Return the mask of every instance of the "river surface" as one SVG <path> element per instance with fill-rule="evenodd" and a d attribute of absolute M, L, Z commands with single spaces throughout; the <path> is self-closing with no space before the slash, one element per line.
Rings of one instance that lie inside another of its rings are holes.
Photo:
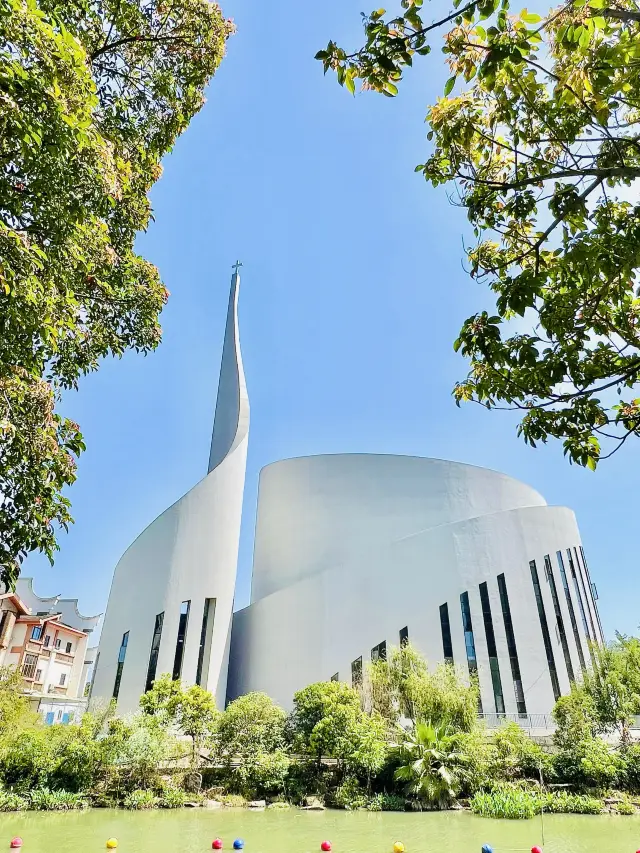
<path fill-rule="evenodd" d="M 50 813 L 0 813 L 0 849 L 8 849 L 10 839 L 17 834 L 24 839 L 23 853 L 104 853 L 106 839 L 113 836 L 119 840 L 118 853 L 209 853 L 213 838 L 221 837 L 226 852 L 231 853 L 234 838 L 245 839 L 245 853 L 319 853 L 321 840 L 331 840 L 334 853 L 391 853 L 394 841 L 402 841 L 408 853 L 480 853 L 483 843 L 490 843 L 495 853 L 527 853 L 533 845 L 542 845 L 544 828 L 544 853 L 633 853 L 640 849 L 640 817 L 552 815 L 545 817 L 543 827 L 539 818 L 523 821 L 483 819 L 463 812 L 426 813 L 377 813 L 333 811 L 303 812 L 298 810 L 253 812 L 241 809 L 225 810 L 157 810 L 142 812 L 97 809 L 84 812 Z"/>

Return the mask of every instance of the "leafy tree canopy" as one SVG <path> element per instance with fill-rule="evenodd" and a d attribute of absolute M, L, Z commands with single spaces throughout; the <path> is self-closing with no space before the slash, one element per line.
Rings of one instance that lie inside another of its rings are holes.
<path fill-rule="evenodd" d="M 465 322 L 454 347 L 470 359 L 470 373 L 454 390 L 456 401 L 474 400 L 490 408 L 511 407 L 521 412 L 519 432 L 530 445 L 555 437 L 562 440 L 570 460 L 592 468 L 619 449 L 630 436 L 640 436 L 640 398 L 633 395 L 640 376 L 640 307 L 638 272 L 640 265 L 640 208 L 634 183 L 640 176 L 640 13 L 632 0 L 569 0 L 542 17 L 526 10 L 510 15 L 509 0 L 455 0 L 441 20 L 430 23 L 422 0 L 401 0 L 399 14 L 389 16 L 383 8 L 364 16 L 365 45 L 350 54 L 332 41 L 316 56 L 352 94 L 357 85 L 394 97 L 405 71 L 431 50 L 430 36 L 443 27 L 443 49 L 450 72 L 442 97 L 428 109 L 430 154 L 417 168 L 431 184 L 455 187 L 456 203 L 466 209 L 475 239 L 466 251 L 471 275 L 488 286 L 495 296 L 496 312 L 480 311 Z"/>
<path fill-rule="evenodd" d="M 55 411 L 62 390 L 76 387 L 80 376 L 97 368 L 102 357 L 122 354 L 129 347 L 146 354 L 160 341 L 159 315 L 168 295 L 156 268 L 133 251 L 136 234 L 147 227 L 152 212 L 146 195 L 161 173 L 160 160 L 204 103 L 203 90 L 220 62 L 231 27 L 214 2 L 195 0 L 0 0 L 0 575 L 5 584 L 14 584 L 22 558 L 36 548 L 54 559 L 57 529 L 70 523 L 70 503 L 61 491 L 75 480 L 76 458 L 85 447 L 78 425 Z"/>

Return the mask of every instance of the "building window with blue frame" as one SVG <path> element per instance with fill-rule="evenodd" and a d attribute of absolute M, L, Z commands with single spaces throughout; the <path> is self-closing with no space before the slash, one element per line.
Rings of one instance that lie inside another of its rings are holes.
<path fill-rule="evenodd" d="M 561 694 L 553 650 L 551 642 L 543 599 L 535 559 L 529 563 L 534 591 L 547 661 L 554 697 L 557 701 Z"/>
<path fill-rule="evenodd" d="M 32 640 L 40 640 L 42 636 L 43 628 L 41 625 L 37 625 L 32 628 L 31 637 Z"/>

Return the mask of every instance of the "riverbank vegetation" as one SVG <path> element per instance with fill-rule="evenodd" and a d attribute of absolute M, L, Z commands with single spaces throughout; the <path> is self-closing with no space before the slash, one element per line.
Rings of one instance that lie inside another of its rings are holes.
<path fill-rule="evenodd" d="M 238 806 L 252 800 L 278 809 L 293 805 L 372 810 L 438 809 L 466 806 L 481 816 L 523 818 L 546 812 L 634 814 L 640 804 L 640 744 L 633 741 L 631 724 L 640 710 L 640 639 L 619 637 L 608 649 L 592 649 L 593 669 L 555 705 L 555 736 L 536 741 L 513 721 L 489 730 L 478 719 L 478 688 L 452 666 L 443 663 L 433 670 L 411 646 L 391 650 L 388 659 L 374 662 L 365 670 L 360 690 L 336 681 L 312 684 L 295 694 L 292 712 L 287 714 L 265 694 L 254 693 L 238 698 L 220 713 L 210 693 L 198 686 L 185 687 L 164 674 L 141 699 L 139 713 L 126 718 L 116 716 L 113 707 L 96 704 L 74 724 L 45 726 L 19 691 L 20 677 L 9 670 L 0 672 L 0 810 L 81 808 L 89 806 L 119 806 L 130 809 L 175 808 L 187 805 Z"/>

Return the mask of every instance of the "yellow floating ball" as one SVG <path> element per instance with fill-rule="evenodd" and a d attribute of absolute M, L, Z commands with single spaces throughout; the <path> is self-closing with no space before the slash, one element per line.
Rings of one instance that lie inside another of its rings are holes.
<path fill-rule="evenodd" d="M 404 853 L 405 849 L 404 844 L 401 842 L 395 842 L 393 846 L 393 849 L 394 853 Z"/>
<path fill-rule="evenodd" d="M 106 843 L 106 848 L 109 849 L 114 849 L 118 847 L 118 840 L 115 838 L 109 838 Z"/>

